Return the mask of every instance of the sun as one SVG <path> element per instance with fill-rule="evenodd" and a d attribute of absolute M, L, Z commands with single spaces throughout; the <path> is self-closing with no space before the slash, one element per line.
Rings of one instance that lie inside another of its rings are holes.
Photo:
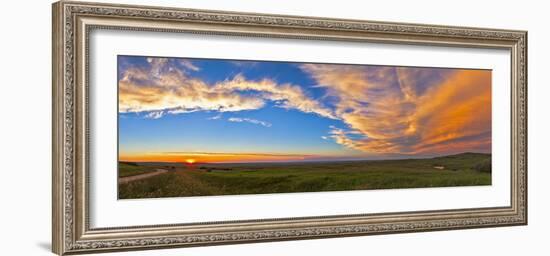
<path fill-rule="evenodd" d="M 196 160 L 194 159 L 188 159 L 184 160 L 189 164 L 192 164 L 196 162 Z"/>

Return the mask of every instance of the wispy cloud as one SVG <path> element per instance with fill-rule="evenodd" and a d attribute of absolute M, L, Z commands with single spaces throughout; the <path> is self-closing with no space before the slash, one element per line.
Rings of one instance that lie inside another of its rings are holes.
<path fill-rule="evenodd" d="M 295 109 L 307 113 L 313 113 L 326 118 L 337 119 L 332 110 L 326 107 L 320 102 L 307 96 L 300 86 L 289 84 L 278 84 L 269 79 L 264 79 L 260 81 L 248 81 L 241 75 L 237 75 L 233 80 L 218 85 L 218 89 L 229 91 L 251 91 L 259 92 L 262 98 L 275 102 L 280 107 L 288 109 Z"/>
<path fill-rule="evenodd" d="M 186 68 L 193 71 L 200 71 L 201 69 L 195 65 L 192 61 L 185 59 L 179 59 L 179 63 Z"/>
<path fill-rule="evenodd" d="M 126 69 L 122 77 L 119 81 L 119 111 L 123 113 L 130 112 L 145 112 L 160 111 L 175 114 L 204 110 L 224 112 L 228 112 L 258 109 L 264 106 L 265 102 L 261 99 L 253 97 L 236 94 L 229 91 L 223 91 L 219 90 L 199 79 L 190 77 L 173 63 L 165 60 L 166 59 L 149 58 L 150 67 L 144 68 L 138 68 L 134 67 Z"/>
<path fill-rule="evenodd" d="M 152 112 L 151 112 L 145 115 L 145 118 L 152 119 L 158 119 L 164 116 L 164 112 L 162 111 L 154 111 Z"/>
<path fill-rule="evenodd" d="M 348 126 L 349 130 L 331 127 L 330 136 L 335 142 L 348 148 L 370 153 L 401 153 L 410 154 L 430 152 L 452 153 L 468 150 L 490 151 L 491 117 L 491 72 L 482 70 L 460 70 L 425 68 L 380 67 L 373 66 L 306 64 L 301 66 L 302 70 L 311 75 L 317 82 L 319 87 L 326 88 L 328 95 L 336 99 L 334 114 Z"/>
<path fill-rule="evenodd" d="M 149 67 L 144 68 L 130 67 L 125 70 L 119 82 L 119 109 L 120 113 L 135 112 L 160 112 L 172 114 L 185 113 L 199 111 L 237 112 L 238 111 L 259 109 L 265 106 L 266 102 L 272 102 L 279 107 L 289 109 L 295 109 L 307 113 L 314 113 L 324 117 L 335 119 L 333 112 L 318 101 L 308 96 L 299 85 L 285 84 L 279 84 L 269 78 L 258 81 L 247 80 L 243 75 L 237 75 L 232 79 L 226 80 L 213 84 L 209 84 L 199 78 L 191 77 L 173 61 L 165 58 L 148 58 Z"/>
<path fill-rule="evenodd" d="M 216 115 L 211 117 L 207 118 L 207 120 L 217 120 L 221 119 L 222 115 L 222 113 L 220 113 Z"/>
<path fill-rule="evenodd" d="M 259 125 L 266 127 L 271 127 L 272 125 L 271 123 L 255 119 L 247 118 L 242 118 L 232 117 L 227 119 L 229 120 L 227 121 L 234 122 L 246 122 L 254 124 Z"/>

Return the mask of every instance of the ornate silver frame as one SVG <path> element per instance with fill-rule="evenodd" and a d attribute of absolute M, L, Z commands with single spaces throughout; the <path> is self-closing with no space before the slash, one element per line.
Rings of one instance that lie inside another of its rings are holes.
<path fill-rule="evenodd" d="M 53 4 L 53 224 L 53 251 L 59 255 L 90 252 L 209 245 L 332 237 L 489 227 L 527 224 L 527 31 L 518 31 L 350 20 L 182 9 L 154 7 L 103 4 L 62 1 Z M 246 36 L 389 43 L 507 49 L 511 51 L 511 100 L 512 104 L 511 141 L 511 205 L 505 207 L 369 214 L 223 222 L 136 227 L 121 227 L 105 229 L 93 229 L 89 227 L 87 182 L 88 168 L 88 76 L 88 34 L 93 29 L 113 29 L 233 35 Z"/>

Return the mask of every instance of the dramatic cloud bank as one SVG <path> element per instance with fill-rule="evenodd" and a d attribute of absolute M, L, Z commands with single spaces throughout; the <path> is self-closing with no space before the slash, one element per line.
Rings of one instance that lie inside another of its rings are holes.
<path fill-rule="evenodd" d="M 174 59 L 160 58 L 148 58 L 149 69 L 132 67 L 125 70 L 119 82 L 119 112 L 123 113 L 134 112 L 150 112 L 145 117 L 152 118 L 160 118 L 166 113 L 174 114 L 206 110 L 210 110 L 222 112 L 233 112 L 260 109 L 269 101 L 273 102 L 281 108 L 294 109 L 307 113 L 314 113 L 324 117 L 336 119 L 330 109 L 326 108 L 320 103 L 306 95 L 300 86 L 289 84 L 279 84 L 269 79 L 264 79 L 260 81 L 251 81 L 238 74 L 233 79 L 224 81 L 211 85 L 199 79 L 187 75 L 185 70 L 196 71 L 201 70 L 189 61 L 178 61 Z"/>
<path fill-rule="evenodd" d="M 246 110 L 258 109 L 264 106 L 264 100 L 254 97 L 248 97 L 237 94 L 227 90 L 220 90 L 216 88 L 218 86 L 211 86 L 199 79 L 189 77 L 181 67 L 177 66 L 178 63 L 192 71 L 199 69 L 190 63 L 182 64 L 171 59 L 157 58 L 149 58 L 148 61 L 151 65 L 149 69 L 133 67 L 126 69 L 119 81 L 119 112 L 123 113 L 132 112 L 152 112 L 156 114 L 148 114 L 147 116 L 153 118 L 162 116 L 165 113 L 177 114 L 202 110 L 214 110 L 222 112 L 230 112 Z"/>
<path fill-rule="evenodd" d="M 336 142 L 349 148 L 371 153 L 402 154 L 433 153 L 452 153 L 468 151 L 477 151 L 490 152 L 491 144 L 491 72 L 484 70 L 459 70 L 447 69 L 342 65 L 327 65 L 307 64 L 300 67 L 314 78 L 319 86 L 327 89 L 327 94 L 334 99 L 335 115 L 347 125 L 347 129 L 332 127 L 330 135 Z"/>

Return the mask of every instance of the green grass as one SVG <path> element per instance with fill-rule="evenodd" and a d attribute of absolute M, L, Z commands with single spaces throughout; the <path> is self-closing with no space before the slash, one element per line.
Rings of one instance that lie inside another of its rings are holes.
<path fill-rule="evenodd" d="M 169 197 L 215 195 L 228 195 L 303 192 L 406 188 L 441 187 L 456 186 L 491 185 L 491 173 L 477 170 L 478 164 L 490 161 L 490 155 L 484 154 L 465 153 L 465 154 L 428 159 L 338 162 L 315 163 L 235 164 L 206 164 L 188 170 L 184 167 L 178 168 L 176 172 L 167 173 L 146 179 L 119 185 L 119 198 L 146 198 Z M 433 168 L 442 165 L 443 170 Z"/>
<path fill-rule="evenodd" d="M 121 177 L 125 177 L 137 175 L 142 174 L 153 171 L 155 171 L 155 169 L 145 166 L 140 166 L 134 163 L 119 162 L 119 171 L 118 176 Z"/>

